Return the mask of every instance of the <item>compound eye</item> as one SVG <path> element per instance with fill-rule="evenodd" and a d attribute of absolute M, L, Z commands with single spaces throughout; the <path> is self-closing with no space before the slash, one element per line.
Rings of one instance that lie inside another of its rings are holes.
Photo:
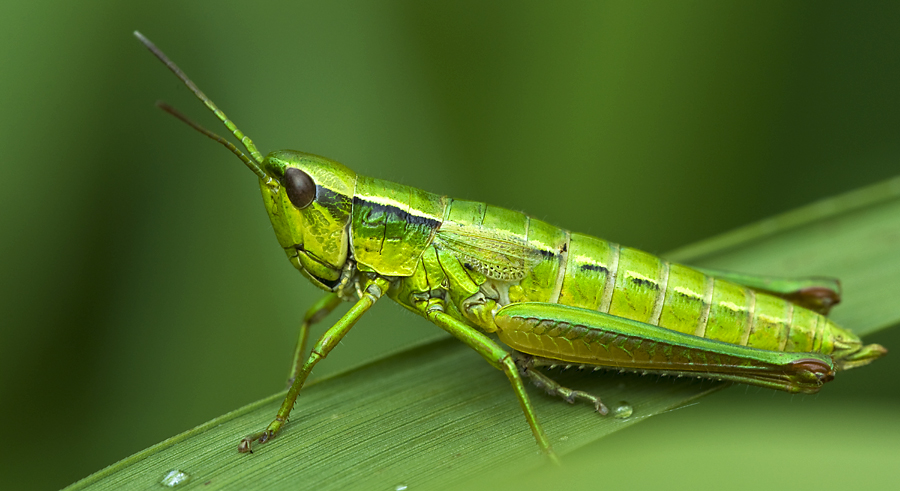
<path fill-rule="evenodd" d="M 292 204 L 299 209 L 304 209 L 314 200 L 316 193 L 316 188 L 312 179 L 304 172 L 296 168 L 290 167 L 285 170 L 283 182 L 288 197 Z"/>

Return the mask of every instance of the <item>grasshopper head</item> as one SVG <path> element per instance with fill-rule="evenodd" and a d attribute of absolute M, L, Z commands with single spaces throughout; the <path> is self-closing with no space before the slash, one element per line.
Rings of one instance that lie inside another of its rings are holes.
<path fill-rule="evenodd" d="M 337 289 L 343 268 L 348 258 L 350 213 L 357 174 L 341 164 L 318 156 L 296 151 L 285 150 L 270 153 L 263 161 L 262 168 L 270 179 L 259 179 L 264 203 L 279 242 L 293 265 L 317 285 L 328 290 Z"/>
<path fill-rule="evenodd" d="M 355 173 L 340 164 L 321 157 L 296 151 L 278 151 L 263 157 L 252 142 L 168 57 L 143 35 L 136 31 L 135 36 L 181 80 L 227 128 L 249 153 L 245 154 L 229 141 L 194 122 L 167 104 L 157 101 L 158 106 L 210 138 L 222 144 L 238 157 L 259 179 L 264 202 L 279 242 L 286 252 L 292 264 L 319 287 L 336 292 L 340 287 L 341 276 L 348 259 L 350 213 L 357 177 Z"/>

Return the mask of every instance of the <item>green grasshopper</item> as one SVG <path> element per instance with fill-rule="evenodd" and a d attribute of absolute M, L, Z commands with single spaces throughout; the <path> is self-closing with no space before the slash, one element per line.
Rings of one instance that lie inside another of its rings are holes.
<path fill-rule="evenodd" d="M 327 294 L 306 313 L 295 352 L 288 393 L 270 426 L 241 440 L 238 451 L 252 453 L 252 443 L 272 440 L 283 427 L 312 368 L 332 350 L 366 311 L 385 295 L 458 338 L 507 375 L 538 445 L 551 459 L 557 460 L 526 393 L 524 379 L 568 401 L 587 400 L 601 415 L 609 412 L 598 396 L 561 386 L 537 368 L 548 366 L 574 365 L 738 382 L 795 393 L 815 393 L 839 371 L 865 365 L 888 352 L 880 344 L 863 345 L 858 337 L 833 323 L 825 315 L 840 299 L 840 283 L 828 278 L 779 279 L 692 268 L 590 236 L 566 231 L 521 213 L 477 202 L 457 200 L 403 185 L 360 175 L 339 163 L 315 155 L 291 150 L 275 151 L 263 157 L 252 142 L 185 74 L 146 38 L 136 31 L 135 36 L 188 86 L 245 147 L 249 157 L 229 141 L 196 124 L 163 102 L 158 106 L 230 149 L 258 178 L 263 200 L 278 240 L 292 265 Z M 307 359 L 303 359 L 309 329 L 343 301 L 355 302 L 352 308 L 319 338 Z M 491 335 L 513 350 L 504 349 Z"/>

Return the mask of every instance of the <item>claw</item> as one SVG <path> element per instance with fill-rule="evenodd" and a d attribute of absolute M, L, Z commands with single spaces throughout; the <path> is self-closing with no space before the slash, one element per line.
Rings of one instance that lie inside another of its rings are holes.
<path fill-rule="evenodd" d="M 275 436 L 273 431 L 266 429 L 268 430 L 250 435 L 242 439 L 238 447 L 238 453 L 253 453 L 252 445 L 255 440 L 261 444 L 265 443 Z"/>

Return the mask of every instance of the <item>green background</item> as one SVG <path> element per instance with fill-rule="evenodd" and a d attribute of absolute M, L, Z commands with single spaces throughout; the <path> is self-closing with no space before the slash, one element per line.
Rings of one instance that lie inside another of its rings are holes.
<path fill-rule="evenodd" d="M 138 28 L 171 56 L 264 151 L 290 147 L 328 156 L 358 171 L 433 191 L 521 210 L 560 226 L 659 253 L 791 208 L 900 173 L 900 2 L 554 2 L 444 2 L 191 2 L 31 1 L 0 4 L 0 141 L 4 156 L 0 171 L 0 414 L 7 440 L 0 451 L 3 488 L 58 488 L 174 434 L 282 389 L 300 316 L 319 293 L 288 265 L 272 234 L 252 174 L 227 152 L 152 106 L 162 98 L 217 131 L 222 130 L 181 84 L 130 35 Z M 835 485 L 814 478 L 823 472 L 888 478 L 895 469 L 878 466 L 898 459 L 900 394 L 893 357 L 842 378 L 817 397 L 798 398 L 740 387 L 599 442 L 612 452 L 596 472 L 604 486 L 630 486 L 642 468 L 681 484 L 711 482 Z M 423 320 L 386 304 L 368 316 L 313 375 L 327 375 L 440 332 Z M 892 441 L 848 460 L 837 451 L 859 428 L 827 426 L 851 414 L 857 425 Z M 710 473 L 699 463 L 718 458 L 723 461 Z M 834 400 L 834 420 L 819 412 Z M 892 332 L 872 340 L 891 346 Z M 744 463 L 761 455 L 757 469 Z"/>

